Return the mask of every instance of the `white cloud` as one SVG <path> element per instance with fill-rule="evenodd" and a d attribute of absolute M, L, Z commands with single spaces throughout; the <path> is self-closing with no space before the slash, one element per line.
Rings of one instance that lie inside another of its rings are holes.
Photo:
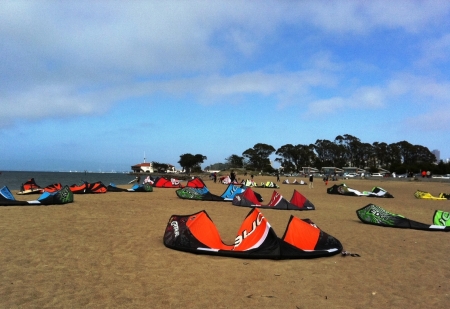
<path fill-rule="evenodd" d="M 266 1 L 262 2 L 228 1 L 215 1 L 213 6 L 203 2 L 166 1 L 162 2 L 82 1 L 69 2 L 49 1 L 3 1 L 0 12 L 0 39 L 4 45 L 0 55 L 5 60 L 0 63 L 0 109 L 7 111 L 0 115 L 3 124 L 14 118 L 37 118 L 55 115 L 80 115 L 98 112 L 98 103 L 105 111 L 117 100 L 152 94 L 155 90 L 177 95 L 194 94 L 204 102 L 219 100 L 232 96 L 254 94 L 277 97 L 279 106 L 287 106 L 300 99 L 317 100 L 310 104 L 310 114 L 322 110 L 333 104 L 345 107 L 380 108 L 386 100 L 385 96 L 413 92 L 441 101 L 448 97 L 448 83 L 428 82 L 425 87 L 416 81 L 414 90 L 407 80 L 391 80 L 386 94 L 377 85 L 362 87 L 358 84 L 346 87 L 354 90 L 354 95 L 333 91 L 327 100 L 313 92 L 313 88 L 330 89 L 343 82 L 346 77 L 337 75 L 345 68 L 343 64 L 332 61 L 334 55 L 329 50 L 316 50 L 312 59 L 302 59 L 303 68 L 280 67 L 274 74 L 267 69 L 278 65 L 275 61 L 252 67 L 231 67 L 237 63 L 245 63 L 241 58 L 253 60 L 267 41 L 277 42 L 280 29 L 304 30 L 321 40 L 323 34 L 330 35 L 369 34 L 372 30 L 397 28 L 416 33 L 430 24 L 439 22 L 449 11 L 450 3 L 446 1 L 404 1 L 398 2 L 376 1 L 365 2 L 355 1 Z M 428 60 L 441 61 L 448 53 L 448 34 L 432 43 Z"/>
<path fill-rule="evenodd" d="M 406 95 L 410 96 L 413 102 L 423 102 L 427 105 L 450 105 L 450 80 L 437 80 L 432 77 L 408 74 L 399 74 L 388 82 L 387 90 L 390 94 L 395 96 Z"/>
<path fill-rule="evenodd" d="M 410 32 L 417 32 L 423 30 L 423 27 L 432 24 L 439 24 L 441 21 L 446 22 L 446 15 L 450 10 L 450 3 L 444 0 L 430 1 L 422 1 L 416 0 L 404 1 L 395 1 L 382 0 L 376 1 L 364 2 L 364 10 L 369 20 L 369 23 L 373 26 L 379 26 L 389 28 L 400 28 Z"/>
<path fill-rule="evenodd" d="M 83 115 L 97 113 L 104 111 L 103 106 L 96 101 L 93 97 L 80 95 L 70 85 L 58 84 L 44 85 L 37 86 L 25 92 L 11 96 L 4 96 L 0 98 L 4 107 L 0 116 L 0 123 L 4 126 L 11 124 L 15 118 L 32 119 L 59 117 L 64 118 L 76 115 Z"/>
<path fill-rule="evenodd" d="M 450 3 L 444 0 L 438 1 L 417 1 L 413 0 L 393 1 L 384 0 L 374 1 L 358 1 L 307 1 L 297 2 L 296 8 L 291 8 L 287 15 L 290 21 L 305 20 L 327 33 L 334 34 L 346 34 L 350 33 L 363 34 L 369 33 L 376 28 L 389 29 L 402 29 L 409 32 L 416 32 L 421 30 L 426 26 L 430 24 L 437 24 L 442 21 L 446 22 L 446 16 L 450 10 Z"/>
<path fill-rule="evenodd" d="M 446 105 L 429 111 L 420 111 L 419 109 L 416 115 L 409 117 L 402 121 L 402 126 L 404 131 L 408 132 L 414 131 L 418 131 L 422 133 L 427 132 L 431 132 L 435 131 L 440 132 L 450 131 L 450 106 Z"/>
<path fill-rule="evenodd" d="M 205 91 L 211 95 L 216 96 L 240 94 L 252 94 L 271 95 L 283 92 L 293 92 L 295 93 L 302 92 L 313 86 L 326 86 L 329 84 L 334 84 L 334 78 L 330 75 L 317 71 L 306 71 L 289 73 L 276 73 L 272 74 L 258 71 L 238 74 L 228 77 L 216 77 L 212 83 L 205 80 L 207 84 Z"/>
<path fill-rule="evenodd" d="M 427 119 L 426 128 L 435 128 L 444 126 L 444 121 L 450 118 L 448 111 L 450 111 L 450 81 L 446 80 L 436 80 L 432 78 L 424 76 L 416 76 L 409 74 L 399 74 L 387 81 L 385 86 L 360 87 L 353 90 L 351 94 L 345 97 L 339 95 L 325 99 L 317 99 L 310 102 L 306 117 L 323 114 L 337 113 L 344 109 L 354 109 L 358 110 L 371 109 L 379 109 L 388 108 L 397 104 L 399 100 L 405 102 L 403 107 L 411 112 L 420 114 L 416 118 Z M 405 125 L 409 126 L 411 122 L 406 120 Z M 413 116 L 412 123 L 417 119 Z M 443 116 L 438 114 L 443 112 Z"/>
<path fill-rule="evenodd" d="M 383 108 L 385 104 L 385 96 L 382 89 L 375 87 L 362 87 L 354 90 L 353 94 L 348 97 L 335 96 L 327 99 L 320 99 L 312 101 L 308 105 L 308 109 L 303 117 L 312 117 L 327 114 L 342 113 L 342 111 L 351 109 L 353 110 L 358 109 L 363 110 L 367 109 L 371 110 Z"/>
<path fill-rule="evenodd" d="M 308 108 L 304 116 L 306 118 L 319 116 L 322 115 L 336 113 L 340 112 L 344 110 L 349 101 L 347 99 L 340 97 L 334 97 L 327 99 L 317 100 L 308 104 Z"/>
<path fill-rule="evenodd" d="M 417 62 L 418 65 L 422 67 L 426 67 L 432 64 L 437 63 L 439 64 L 449 62 L 450 58 L 450 32 L 435 39 L 430 39 L 422 41 L 422 47 L 423 53 L 422 57 Z"/>

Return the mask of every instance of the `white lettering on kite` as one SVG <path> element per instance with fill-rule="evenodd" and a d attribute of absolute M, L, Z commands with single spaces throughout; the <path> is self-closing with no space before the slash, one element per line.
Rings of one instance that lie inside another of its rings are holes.
<path fill-rule="evenodd" d="M 263 213 L 258 213 L 257 218 L 252 223 L 252 228 L 250 232 L 247 232 L 247 230 L 243 230 L 242 235 L 238 235 L 235 239 L 235 243 L 234 248 L 235 248 L 241 244 L 244 239 L 251 235 L 262 222 L 264 218 L 265 217 L 261 214 Z"/>
<path fill-rule="evenodd" d="M 176 221 L 172 221 L 171 224 L 172 228 L 173 226 L 175 237 L 179 236 L 179 229 L 178 222 Z"/>
<path fill-rule="evenodd" d="M 444 226 L 446 225 L 446 222 L 450 220 L 450 213 L 444 213 L 446 212 L 442 213 L 442 217 L 439 219 L 440 223 Z"/>

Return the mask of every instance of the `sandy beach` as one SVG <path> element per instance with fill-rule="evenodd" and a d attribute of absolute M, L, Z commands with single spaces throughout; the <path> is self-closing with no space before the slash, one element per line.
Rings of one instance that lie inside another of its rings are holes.
<path fill-rule="evenodd" d="M 0 297 L 0 308 L 346 308 L 448 308 L 450 301 L 450 233 L 384 228 L 361 223 L 356 215 L 355 210 L 372 203 L 413 220 L 431 224 L 434 209 L 450 211 L 450 201 L 417 200 L 414 196 L 416 189 L 427 191 L 434 195 L 450 192 L 450 183 L 441 182 L 373 180 L 352 179 L 329 183 L 328 187 L 342 182 L 359 191 L 370 190 L 374 186 L 380 186 L 394 195 L 393 199 L 339 196 L 327 194 L 325 183 L 316 178 L 313 190 L 305 186 L 280 184 L 278 191 L 289 200 L 295 188 L 315 205 L 315 211 L 291 211 L 261 210 L 281 238 L 291 213 L 300 218 L 310 218 L 323 230 L 340 240 L 347 252 L 358 253 L 361 257 L 337 256 L 307 260 L 251 260 L 190 254 L 165 248 L 162 239 L 167 221 L 172 214 L 191 214 L 205 209 L 218 228 L 224 242 L 233 243 L 237 230 L 251 208 L 238 207 L 226 202 L 207 202 L 182 200 L 176 196 L 175 189 L 156 188 L 150 193 L 116 193 L 76 195 L 74 203 L 60 206 L 0 207 L 0 272 L 1 276 Z M 227 186 L 204 179 L 210 191 L 219 196 Z M 268 202 L 274 189 L 254 188 Z M 255 182 L 275 181 L 275 177 L 257 176 Z M 16 196 L 17 200 L 32 200 L 35 196 Z"/>

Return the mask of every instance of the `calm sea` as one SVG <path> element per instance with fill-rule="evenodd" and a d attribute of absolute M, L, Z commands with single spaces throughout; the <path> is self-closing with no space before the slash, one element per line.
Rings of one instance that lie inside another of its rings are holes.
<path fill-rule="evenodd" d="M 25 171 L 1 171 L 0 178 L 0 188 L 6 186 L 11 190 L 20 190 L 22 184 L 31 178 L 34 178 L 36 183 L 42 188 L 54 183 L 60 183 L 63 185 L 68 185 L 77 184 L 81 181 L 94 182 L 100 181 L 107 185 L 111 183 L 118 185 L 123 185 L 128 183 L 136 177 L 133 175 L 122 173 L 101 173 L 67 172 L 47 172 Z"/>

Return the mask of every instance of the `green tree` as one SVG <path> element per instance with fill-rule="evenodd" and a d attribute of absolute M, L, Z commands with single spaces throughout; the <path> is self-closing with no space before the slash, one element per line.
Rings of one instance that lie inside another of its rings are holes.
<path fill-rule="evenodd" d="M 395 144 L 399 147 L 402 164 L 409 165 L 414 163 L 414 146 L 408 142 L 406 141 L 402 141 Z"/>
<path fill-rule="evenodd" d="M 360 139 L 348 134 L 346 134 L 343 136 L 340 135 L 335 138 L 335 143 L 336 143 L 341 146 L 345 149 L 344 157 L 346 164 L 344 165 L 353 166 L 357 166 L 356 163 L 360 164 L 358 157 L 358 148 L 361 144 Z"/>
<path fill-rule="evenodd" d="M 308 166 L 312 165 L 317 155 L 314 152 L 314 145 L 303 145 L 301 144 L 297 145 L 287 144 L 282 146 L 274 153 L 282 158 L 276 158 L 275 161 L 279 162 L 283 168 L 285 172 L 290 172 L 292 171 L 299 172 L 302 166 Z"/>
<path fill-rule="evenodd" d="M 370 158 L 370 162 L 367 164 L 370 166 L 380 166 L 384 167 L 388 166 L 389 161 L 388 152 L 388 144 L 383 142 L 376 142 L 372 143 L 374 155 Z"/>
<path fill-rule="evenodd" d="M 373 161 L 374 155 L 374 147 L 369 143 L 359 143 L 359 144 L 356 151 L 355 166 L 357 166 L 361 168 L 364 168 L 370 165 L 370 162 Z"/>
<path fill-rule="evenodd" d="M 254 147 L 248 149 L 243 152 L 243 157 L 248 160 L 250 166 L 257 170 L 270 171 L 274 168 L 271 167 L 269 156 L 276 150 L 273 146 L 261 143 L 259 143 L 254 145 Z"/>
<path fill-rule="evenodd" d="M 240 168 L 244 167 L 244 157 L 236 155 L 237 154 L 233 154 L 224 160 L 226 160 L 226 162 L 230 168 Z"/>
<path fill-rule="evenodd" d="M 317 155 L 316 164 L 319 168 L 327 166 L 341 166 L 345 165 L 345 159 L 342 158 L 345 157 L 345 148 L 341 145 L 337 144 L 336 142 L 332 142 L 328 140 L 322 140 L 318 139 L 314 145 L 314 149 Z"/>
<path fill-rule="evenodd" d="M 402 161 L 401 150 L 400 146 L 396 143 L 392 143 L 387 146 L 387 165 L 390 165 L 390 169 L 392 170 L 396 170 L 396 168 L 401 166 L 403 162 Z"/>
<path fill-rule="evenodd" d="M 224 163 L 215 163 L 205 167 L 205 170 L 224 170 L 229 169 L 229 165 Z"/>
<path fill-rule="evenodd" d="M 193 155 L 189 153 L 181 155 L 180 154 L 180 159 L 178 162 L 183 169 L 188 175 L 192 171 L 201 171 L 201 167 L 200 164 L 202 164 L 207 158 L 207 157 L 200 154 Z"/>
<path fill-rule="evenodd" d="M 166 164 L 157 162 L 152 162 L 154 170 L 156 170 L 158 172 L 164 172 L 168 170 L 168 166 L 170 165 Z"/>

